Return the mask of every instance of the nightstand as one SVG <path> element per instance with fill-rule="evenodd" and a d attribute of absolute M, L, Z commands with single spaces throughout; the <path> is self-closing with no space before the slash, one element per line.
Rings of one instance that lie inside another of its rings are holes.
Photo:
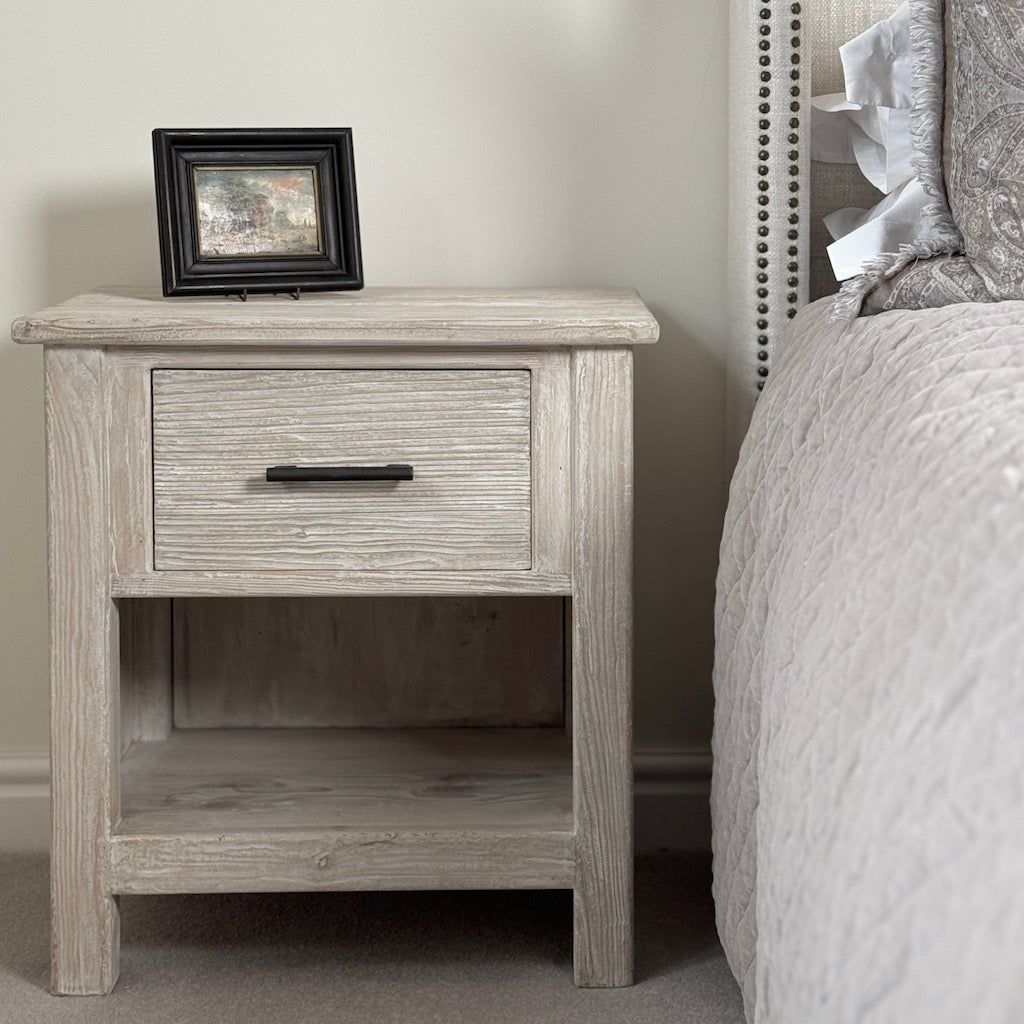
<path fill-rule="evenodd" d="M 582 986 L 627 986 L 632 980 L 632 785 L 631 781 L 632 345 L 656 341 L 658 326 L 632 290 L 368 290 L 357 294 L 168 300 L 141 290 L 107 288 L 14 322 L 15 341 L 44 344 L 48 478 L 53 818 L 52 876 L 53 990 L 59 993 L 107 993 L 118 974 L 118 895 L 307 890 L 573 888 L 575 980 Z"/>

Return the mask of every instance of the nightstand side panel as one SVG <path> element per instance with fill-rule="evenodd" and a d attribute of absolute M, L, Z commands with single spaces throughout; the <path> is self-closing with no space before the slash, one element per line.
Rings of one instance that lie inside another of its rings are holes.
<path fill-rule="evenodd" d="M 44 358 L 48 486 L 48 534 L 51 708 L 52 816 L 51 884 L 52 989 L 57 994 L 98 994 L 110 991 L 118 976 L 119 916 L 110 881 L 110 836 L 119 815 L 118 756 L 118 654 L 116 609 L 109 592 L 110 568 L 107 505 L 106 441 L 102 354 L 94 350 L 45 350 Z"/>

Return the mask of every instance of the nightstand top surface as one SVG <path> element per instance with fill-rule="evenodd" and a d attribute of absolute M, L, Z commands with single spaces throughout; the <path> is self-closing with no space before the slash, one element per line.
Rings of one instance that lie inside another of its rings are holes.
<path fill-rule="evenodd" d="M 10 334 L 16 342 L 52 345 L 111 347 L 250 345 L 375 347 L 383 345 L 492 347 L 626 346 L 657 341 L 659 326 L 634 289 L 602 289 L 368 288 L 360 291 L 304 293 L 298 301 L 286 295 L 252 295 L 244 302 L 235 297 L 168 298 L 146 288 L 110 287 L 83 294 L 13 322 Z"/>

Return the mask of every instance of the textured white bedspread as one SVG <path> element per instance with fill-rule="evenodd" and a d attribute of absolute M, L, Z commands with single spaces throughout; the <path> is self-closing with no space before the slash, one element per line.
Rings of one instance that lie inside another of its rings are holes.
<path fill-rule="evenodd" d="M 731 488 L 718 583 L 713 811 L 716 897 L 722 942 L 744 990 L 749 1020 L 761 1024 L 1021 1024 L 1024 1020 L 1024 302 L 888 313 L 842 325 L 825 323 L 826 304 L 816 303 L 798 316 L 757 407 Z"/>

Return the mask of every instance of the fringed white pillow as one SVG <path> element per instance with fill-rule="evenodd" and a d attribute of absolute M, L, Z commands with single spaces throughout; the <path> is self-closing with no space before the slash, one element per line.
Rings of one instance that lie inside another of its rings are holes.
<path fill-rule="evenodd" d="M 932 201 L 916 177 L 912 146 L 913 57 L 910 4 L 904 2 L 891 17 L 879 22 L 839 48 L 846 92 L 812 99 L 812 160 L 828 162 L 856 163 L 869 182 L 885 195 L 871 210 L 852 207 L 837 210 L 824 219 L 834 241 L 827 249 L 837 281 L 858 276 L 866 263 L 934 233 L 927 211 Z"/>

